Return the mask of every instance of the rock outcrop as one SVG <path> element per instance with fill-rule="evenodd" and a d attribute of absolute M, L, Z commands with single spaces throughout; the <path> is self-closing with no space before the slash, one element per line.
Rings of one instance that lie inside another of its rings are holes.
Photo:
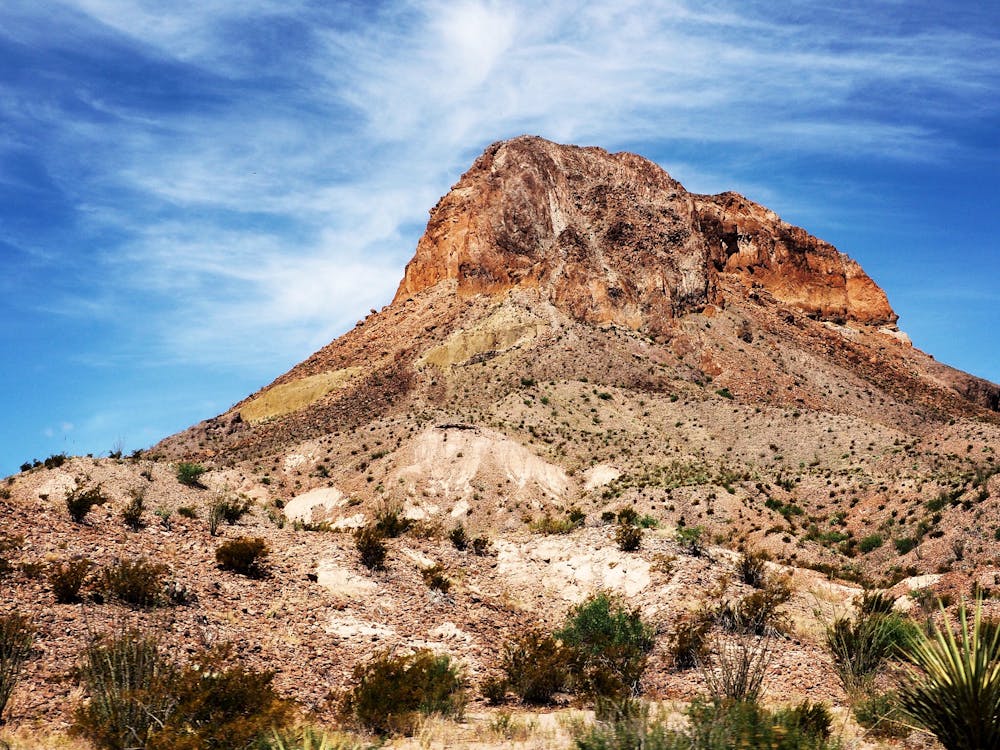
<path fill-rule="evenodd" d="M 575 319 L 590 323 L 613 323 L 655 333 L 665 330 L 676 316 L 724 301 L 723 287 L 737 281 L 736 289 L 764 288 L 779 301 L 797 307 L 815 319 L 871 325 L 895 324 L 896 318 L 882 290 L 853 261 L 832 246 L 780 220 L 773 212 L 734 193 L 706 196 L 691 194 L 656 164 L 630 153 L 610 154 L 602 149 L 558 145 L 540 138 L 525 136 L 492 145 L 437 205 L 396 294 L 397 302 L 447 279 L 455 282 L 459 295 L 502 294 L 516 286 L 537 288 Z"/>

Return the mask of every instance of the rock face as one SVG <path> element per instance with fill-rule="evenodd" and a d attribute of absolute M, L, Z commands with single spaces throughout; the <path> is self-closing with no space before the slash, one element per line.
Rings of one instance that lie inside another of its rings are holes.
<path fill-rule="evenodd" d="M 816 319 L 876 325 L 892 324 L 897 320 L 883 292 L 854 261 L 801 229 L 782 222 L 773 212 L 731 192 L 712 197 L 692 194 L 657 165 L 631 153 L 610 154 L 602 149 L 558 145 L 540 138 L 526 136 L 492 145 L 437 205 L 396 294 L 396 302 L 447 279 L 455 281 L 459 295 L 502 294 L 516 286 L 537 288 L 574 319 L 589 323 L 613 323 L 655 333 L 668 329 L 673 317 L 725 301 L 724 288 L 764 288 L 777 300 L 797 307 Z"/>

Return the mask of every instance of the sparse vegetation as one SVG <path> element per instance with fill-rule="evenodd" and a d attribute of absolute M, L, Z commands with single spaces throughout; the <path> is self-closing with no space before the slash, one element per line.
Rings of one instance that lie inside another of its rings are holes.
<path fill-rule="evenodd" d="M 205 488 L 199 479 L 207 472 L 207 468 L 198 463 L 188 462 L 182 462 L 178 464 L 176 471 L 176 477 L 179 483 L 186 486 L 198 488 Z"/>
<path fill-rule="evenodd" d="M 449 533 L 449 539 L 455 549 L 461 551 L 465 551 L 470 543 L 464 527 L 462 524 L 457 524 Z"/>
<path fill-rule="evenodd" d="M 671 657 L 674 669 L 680 671 L 692 669 L 704 664 L 709 652 L 708 639 L 712 624 L 712 618 L 701 613 L 696 613 L 679 621 L 671 632 L 668 649 Z"/>
<path fill-rule="evenodd" d="M 27 617 L 15 611 L 8 614 L 0 615 L 0 723 L 3 723 L 3 715 L 14 688 L 19 678 L 22 667 L 30 655 L 33 641 L 33 627 Z"/>
<path fill-rule="evenodd" d="M 166 565 L 152 562 L 143 557 L 132 559 L 119 559 L 110 565 L 101 569 L 97 575 L 97 588 L 106 596 L 136 607 L 144 608 L 156 606 L 163 601 L 164 576 L 169 572 Z"/>
<path fill-rule="evenodd" d="M 66 494 L 66 506 L 72 520 L 77 523 L 82 523 L 87 515 L 93 507 L 106 503 L 108 499 L 99 484 L 88 489 L 78 487 Z"/>
<path fill-rule="evenodd" d="M 156 639 L 137 631 L 127 631 L 119 635 L 93 644 L 85 651 L 79 671 L 82 683 L 91 698 L 77 710 L 74 730 L 103 750 L 128 750 L 135 747 L 153 750 L 186 750 L 247 748 L 269 736 L 274 727 L 283 725 L 289 715 L 289 707 L 272 688 L 272 673 L 252 671 L 233 661 L 232 653 L 224 647 L 197 653 L 188 665 L 181 667 L 171 662 Z"/>
<path fill-rule="evenodd" d="M 141 487 L 136 487 L 130 490 L 130 499 L 128 505 L 122 510 L 122 517 L 124 522 L 127 527 L 134 531 L 140 531 L 144 526 L 143 515 L 145 508 L 145 489 Z"/>
<path fill-rule="evenodd" d="M 360 528 L 354 532 L 355 545 L 363 565 L 370 570 L 383 570 L 387 551 L 383 536 L 375 526 L 369 525 Z"/>
<path fill-rule="evenodd" d="M 567 683 L 571 654 L 555 637 L 536 630 L 531 630 L 505 647 L 503 655 L 503 669 L 505 674 L 504 689 L 508 687 L 525 703 L 539 705 L 550 703 L 555 694 L 563 690 Z"/>
<path fill-rule="evenodd" d="M 80 592 L 93 566 L 92 562 L 85 558 L 77 558 L 58 563 L 54 563 L 49 570 L 47 578 L 57 603 L 69 604 L 81 601 Z"/>
<path fill-rule="evenodd" d="M 703 542 L 704 527 L 700 526 L 679 526 L 675 533 L 675 539 L 678 545 L 688 554 L 692 556 L 699 556 L 703 554 L 705 550 Z"/>
<path fill-rule="evenodd" d="M 264 562 L 268 554 L 268 548 L 264 540 L 259 537 L 251 537 L 242 536 L 224 542 L 216 549 L 215 558 L 220 568 L 253 578 L 259 578 L 265 576 L 265 567 Z"/>
<path fill-rule="evenodd" d="M 570 676 L 573 687 L 578 692 L 595 697 L 625 697 L 638 694 L 640 680 L 646 666 L 647 655 L 654 645 L 654 629 L 642 621 L 639 609 L 629 609 L 622 599 L 605 591 L 593 594 L 570 612 L 563 627 L 553 635 L 571 649 Z"/>
<path fill-rule="evenodd" d="M 756 550 L 748 549 L 743 552 L 737 564 L 737 573 L 739 578 L 742 582 L 755 588 L 763 588 L 766 578 L 766 562 L 767 558 L 765 554 Z"/>
<path fill-rule="evenodd" d="M 619 549 L 624 552 L 632 552 L 636 551 L 640 548 L 642 540 L 642 532 L 640 528 L 626 523 L 619 523 L 616 528 L 615 533 L 615 540 Z"/>
<path fill-rule="evenodd" d="M 445 569 L 443 565 L 439 564 L 435 564 L 421 569 L 421 575 L 425 583 L 430 589 L 439 591 L 442 593 L 447 593 L 451 586 L 451 581 L 445 574 Z"/>
<path fill-rule="evenodd" d="M 346 693 L 343 703 L 343 713 L 366 729 L 381 735 L 412 734 L 421 715 L 436 714 L 447 717 L 460 717 L 464 711 L 466 696 L 464 680 L 458 667 L 448 655 L 436 654 L 428 650 L 422 650 L 409 654 L 383 653 L 354 669 L 353 676 L 354 687 Z"/>

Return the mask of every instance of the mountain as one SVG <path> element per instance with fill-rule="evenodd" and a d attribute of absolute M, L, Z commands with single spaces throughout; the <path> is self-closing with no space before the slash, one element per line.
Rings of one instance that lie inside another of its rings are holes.
<path fill-rule="evenodd" d="M 753 547 L 771 556 L 770 570 L 788 575 L 793 594 L 784 608 L 793 625 L 771 682 L 775 696 L 845 702 L 822 644 L 823 622 L 849 604 L 856 580 L 887 587 L 909 606 L 908 591 L 964 594 L 1000 583 L 1000 386 L 947 367 L 911 345 L 882 289 L 849 257 L 740 194 L 692 195 L 658 166 L 636 155 L 562 145 L 526 136 L 491 145 L 435 207 L 391 304 L 230 409 L 129 458 L 57 458 L 7 479 L 0 494 L 8 600 L 36 619 L 40 653 L 12 710 L 13 719 L 66 721 L 78 690 L 65 673 L 93 630 L 129 618 L 157 625 L 172 648 L 193 650 L 199 643 L 229 641 L 249 664 L 277 671 L 275 686 L 305 707 L 328 716 L 331 695 L 350 681 L 352 667 L 378 649 L 427 645 L 459 655 L 474 681 L 497 674 L 500 643 L 531 625 L 553 627 L 573 604 L 601 586 L 622 592 L 666 633 L 691 610 L 746 593 L 736 579 L 733 549 Z M 188 601 L 161 616 L 132 611 L 94 593 L 82 603 L 55 606 L 44 566 L 82 556 L 99 565 L 139 554 L 163 564 Z M 253 581 L 215 568 L 216 535 L 259 535 L 271 549 L 267 576 Z M 415 524 L 408 534 L 389 540 L 388 570 L 372 572 L 361 564 L 350 532 L 379 518 L 400 516 Z M 675 670 L 660 637 L 643 684 L 652 696 L 688 698 L 700 689 L 699 675 Z M 619 550 L 613 520 L 631 510 L 647 527 L 638 551 Z M 106 501 L 79 525 L 66 516 L 66 495 L 97 487 Z M 454 548 L 448 533 L 459 525 L 487 546 L 485 556 Z M 681 529 L 700 529 L 710 554 L 693 557 L 674 535 Z M 208 519 L 222 502 L 247 508 L 246 516 L 212 530 Z M 122 525 L 122 513 L 138 496 L 144 498 L 146 525 L 137 531 Z M 429 590 L 423 572 L 439 564 L 453 583 L 450 593 Z M 177 482 L 182 461 L 206 470 L 196 483 Z"/>
<path fill-rule="evenodd" d="M 672 522 L 695 520 L 718 534 L 749 534 L 775 552 L 840 564 L 837 551 L 761 533 L 787 521 L 766 503 L 826 507 L 849 499 L 844 528 L 858 536 L 873 523 L 889 523 L 891 508 L 952 490 L 995 461 L 1000 387 L 945 366 L 910 345 L 884 293 L 853 259 L 734 192 L 711 196 L 690 194 L 658 166 L 638 156 L 556 144 L 532 136 L 491 145 L 430 212 L 430 220 L 391 304 L 229 411 L 162 442 L 150 452 L 169 460 L 199 460 L 234 468 L 248 486 L 267 475 L 269 495 L 292 496 L 327 486 L 362 505 L 399 503 L 412 515 L 445 518 L 467 512 L 474 528 L 523 527 L 522 515 L 578 505 L 591 512 L 624 501 Z M 317 509 L 316 520 L 359 523 L 355 505 L 347 509 Z M 876 568 L 896 559 L 890 548 L 874 558 Z M 718 498 L 719 472 L 736 478 Z"/>

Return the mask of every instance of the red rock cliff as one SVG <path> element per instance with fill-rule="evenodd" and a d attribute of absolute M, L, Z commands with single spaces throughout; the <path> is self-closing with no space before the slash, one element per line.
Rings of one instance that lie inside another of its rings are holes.
<path fill-rule="evenodd" d="M 615 323 L 657 332 L 679 314 L 700 309 L 718 298 L 720 280 L 738 280 L 745 286 L 763 286 L 776 298 L 822 320 L 884 325 L 897 320 L 883 292 L 853 260 L 799 228 L 783 223 L 773 212 L 731 192 L 712 197 L 691 194 L 654 163 L 633 154 L 554 144 L 541 138 L 524 136 L 492 145 L 437 204 L 397 292 L 397 301 L 444 280 L 455 280 L 459 295 L 500 294 L 516 286 L 536 287 L 576 319 L 594 323 Z"/>

